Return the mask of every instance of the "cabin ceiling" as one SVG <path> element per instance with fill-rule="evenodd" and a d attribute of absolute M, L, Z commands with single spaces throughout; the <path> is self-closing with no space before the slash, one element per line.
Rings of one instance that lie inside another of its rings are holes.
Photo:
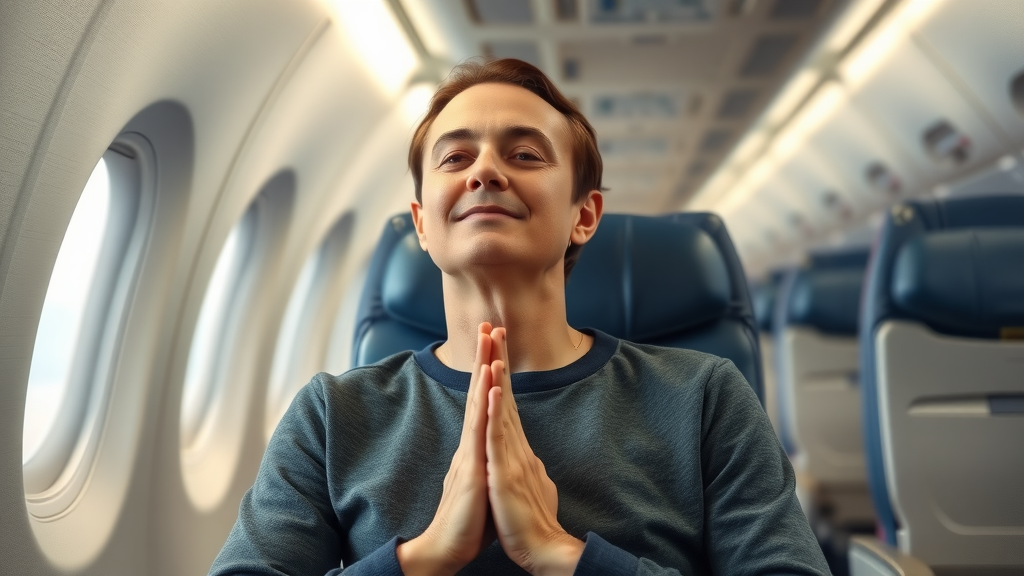
<path fill-rule="evenodd" d="M 680 209 L 714 171 L 779 90 L 843 0 L 399 0 L 429 54 L 451 64 L 475 56 L 520 58 L 539 66 L 571 98 L 579 104 L 596 129 L 605 166 L 606 209 L 619 212 L 656 213 Z"/>

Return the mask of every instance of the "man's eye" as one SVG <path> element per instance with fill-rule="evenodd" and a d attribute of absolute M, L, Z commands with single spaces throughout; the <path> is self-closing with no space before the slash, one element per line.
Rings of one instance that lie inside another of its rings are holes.
<path fill-rule="evenodd" d="M 523 161 L 527 161 L 538 160 L 539 158 L 535 155 L 529 152 L 517 152 L 514 156 L 516 160 Z"/>
<path fill-rule="evenodd" d="M 455 164 L 460 162 L 464 160 L 465 156 L 461 154 L 453 154 L 443 160 L 442 164 Z"/>

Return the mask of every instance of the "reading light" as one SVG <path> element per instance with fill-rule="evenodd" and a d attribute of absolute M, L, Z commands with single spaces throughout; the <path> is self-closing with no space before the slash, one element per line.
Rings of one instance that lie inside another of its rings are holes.
<path fill-rule="evenodd" d="M 410 126 L 410 132 L 426 113 L 429 102 L 434 92 L 434 87 L 426 82 L 420 82 L 410 87 L 403 96 L 399 105 L 401 108 L 403 117 Z"/>
<path fill-rule="evenodd" d="M 829 82 L 818 89 L 810 101 L 793 120 L 783 130 L 776 138 L 772 145 L 772 153 L 778 162 L 782 162 L 789 158 L 801 147 L 811 135 L 833 117 L 836 112 L 846 101 L 846 93 L 840 86 L 833 82 Z"/>
<path fill-rule="evenodd" d="M 773 158 L 769 156 L 765 156 L 755 163 L 744 175 L 739 182 L 728 191 L 726 196 L 716 207 L 716 212 L 728 212 L 739 207 L 749 199 L 751 195 L 761 187 L 775 170 L 776 164 Z"/>
<path fill-rule="evenodd" d="M 892 13 L 862 42 L 845 58 L 839 68 L 844 84 L 854 90 L 870 78 L 901 42 L 905 41 L 918 25 L 934 12 L 937 7 L 946 0 L 906 0 L 894 9 Z"/>
<path fill-rule="evenodd" d="M 393 13 L 383 0 L 327 0 L 343 33 L 382 91 L 390 97 L 395 97 L 402 91 L 411 75 L 420 63 L 409 40 L 400 27 Z"/>

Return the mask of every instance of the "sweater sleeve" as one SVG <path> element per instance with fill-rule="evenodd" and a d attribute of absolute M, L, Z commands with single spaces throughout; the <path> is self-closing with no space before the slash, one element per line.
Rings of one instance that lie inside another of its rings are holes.
<path fill-rule="evenodd" d="M 301 575 L 324 574 L 331 576 L 342 573 L 348 576 L 402 576 L 395 552 L 397 538 L 383 544 L 374 553 L 340 570 L 342 531 L 329 494 L 325 465 L 326 451 L 325 406 L 321 381 L 315 379 L 298 393 L 277 428 L 267 448 L 254 484 L 243 496 L 237 520 L 210 571 L 211 575 Z"/>
<path fill-rule="evenodd" d="M 584 551 L 574 572 L 574 576 L 681 576 L 676 569 L 665 569 L 646 559 L 641 559 L 620 548 L 609 543 L 593 532 L 586 534 Z"/>
<path fill-rule="evenodd" d="M 789 461 L 778 442 L 766 415 L 749 385 L 730 360 L 720 360 L 705 386 L 701 446 L 701 460 L 704 496 L 705 548 L 709 564 L 714 574 L 747 575 L 789 574 L 794 575 L 828 575 L 829 570 L 795 495 L 795 476 Z"/>

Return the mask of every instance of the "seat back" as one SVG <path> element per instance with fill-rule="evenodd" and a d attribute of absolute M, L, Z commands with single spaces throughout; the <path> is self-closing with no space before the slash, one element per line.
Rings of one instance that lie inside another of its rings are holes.
<path fill-rule="evenodd" d="M 762 399 L 760 356 L 750 298 L 739 261 L 722 220 L 712 214 L 696 213 L 653 217 L 605 214 L 597 232 L 582 252 L 566 286 L 567 315 L 571 325 L 594 328 L 633 342 L 688 348 L 711 353 L 733 360 L 758 395 Z M 353 355 L 355 365 L 365 365 L 402 350 L 419 349 L 446 336 L 440 271 L 420 248 L 409 214 L 394 216 L 385 227 L 371 262 L 357 319 Z"/>
<path fill-rule="evenodd" d="M 753 310 L 743 270 L 724 224 L 716 215 L 705 213 L 679 213 L 662 216 L 605 215 L 595 235 L 584 249 L 567 285 L 567 313 L 570 324 L 596 328 L 617 337 L 635 342 L 702 351 L 733 360 L 763 403 L 762 367 Z"/>
<path fill-rule="evenodd" d="M 784 271 L 775 271 L 766 280 L 756 283 L 751 286 L 753 308 L 758 329 L 759 344 L 762 361 L 762 375 L 764 390 L 764 406 L 777 435 L 781 441 L 781 418 L 779 408 L 779 396 L 777 372 L 775 361 L 775 350 L 772 329 L 772 320 L 777 297 L 784 275 Z"/>
<path fill-rule="evenodd" d="M 784 424 L 791 439 L 794 465 L 818 484 L 858 484 L 866 488 L 866 475 L 861 427 L 860 395 L 857 383 L 857 315 L 864 272 L 869 257 L 866 248 L 837 252 L 813 254 L 807 265 L 792 272 L 781 304 L 784 308 L 777 331 L 776 342 L 780 372 L 784 375 L 779 384 L 786 407 Z"/>
<path fill-rule="evenodd" d="M 886 541 L 936 567 L 1024 567 L 1024 372 L 1024 340 L 1012 338 L 1024 336 L 1024 196 L 912 201 L 894 207 L 884 224 L 869 267 L 861 319 L 861 367 L 865 433 L 873 496 Z"/>

